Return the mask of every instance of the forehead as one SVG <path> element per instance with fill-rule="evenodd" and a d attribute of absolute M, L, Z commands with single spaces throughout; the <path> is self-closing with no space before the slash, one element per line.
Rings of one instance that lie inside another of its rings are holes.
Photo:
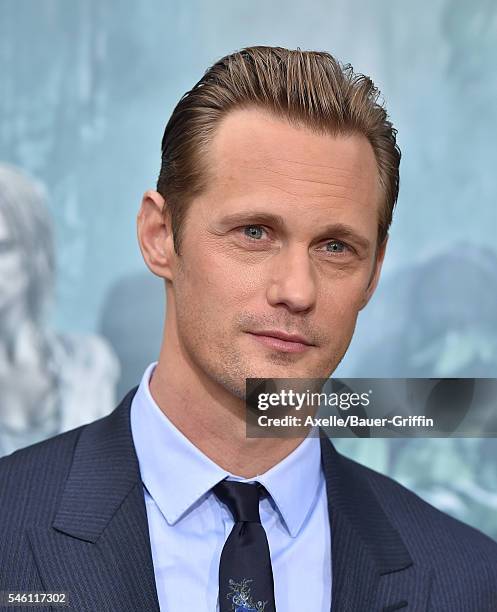
<path fill-rule="evenodd" d="M 245 109 L 231 112 L 222 121 L 216 131 L 209 150 L 208 161 L 211 186 L 233 191 L 257 190 L 263 187 L 286 192 L 288 197 L 304 198 L 317 203 L 319 198 L 339 200 L 353 199 L 356 203 L 366 203 L 375 210 L 380 194 L 377 166 L 372 147 L 366 137 L 358 134 L 342 135 L 319 134 L 306 127 L 297 127 L 284 120 L 258 109 Z"/>

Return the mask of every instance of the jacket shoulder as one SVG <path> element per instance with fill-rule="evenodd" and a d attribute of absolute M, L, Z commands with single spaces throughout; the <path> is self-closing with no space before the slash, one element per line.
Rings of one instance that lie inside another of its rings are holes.
<path fill-rule="evenodd" d="M 48 439 L 18 450 L 0 459 L 0 504 L 2 508 L 0 523 L 3 529 L 21 528 L 28 523 L 44 523 L 53 516 L 72 462 L 75 447 L 82 431 L 88 424 L 57 435 Z"/>
<path fill-rule="evenodd" d="M 497 542 L 477 529 L 441 511 L 392 478 L 376 471 L 342 455 L 350 474 L 366 480 L 375 495 L 385 514 L 401 535 L 414 559 L 422 559 L 431 558 L 434 565 L 450 567 L 459 564 L 466 566 L 469 562 L 481 566 L 491 567 L 497 578 Z"/>

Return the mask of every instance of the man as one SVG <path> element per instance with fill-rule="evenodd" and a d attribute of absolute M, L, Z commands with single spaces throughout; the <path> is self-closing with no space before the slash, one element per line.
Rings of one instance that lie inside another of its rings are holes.
<path fill-rule="evenodd" d="M 497 609 L 497 545 L 481 533 L 437 511 L 397 483 L 338 454 L 327 438 L 247 438 L 245 427 L 245 378 L 325 378 L 333 372 L 350 344 L 358 312 L 367 304 L 378 282 L 397 193 L 400 155 L 393 130 L 371 81 L 338 64 L 329 54 L 255 46 L 221 59 L 178 103 L 166 128 L 162 145 L 162 167 L 156 191 L 145 192 L 138 217 L 138 241 L 147 266 L 165 281 L 168 308 L 159 360 L 148 367 L 138 388 L 132 389 L 110 416 L 9 456 L 1 461 L 2 530 L 0 590 L 64 592 L 74 610 L 164 610 L 390 612 L 395 610 L 483 612 Z"/>

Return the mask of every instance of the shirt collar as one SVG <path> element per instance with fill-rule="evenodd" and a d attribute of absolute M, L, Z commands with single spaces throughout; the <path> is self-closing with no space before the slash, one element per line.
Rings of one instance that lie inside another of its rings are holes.
<path fill-rule="evenodd" d="M 188 511 L 201 503 L 212 487 L 225 478 L 246 482 L 257 481 L 264 485 L 271 496 L 291 536 L 296 537 L 315 500 L 322 476 L 319 438 L 310 435 L 290 454 L 266 472 L 249 479 L 238 477 L 224 470 L 202 452 L 175 426 L 158 406 L 150 393 L 149 382 L 157 362 L 153 362 L 146 369 L 131 405 L 131 429 L 143 483 L 168 523 L 172 526 Z"/>

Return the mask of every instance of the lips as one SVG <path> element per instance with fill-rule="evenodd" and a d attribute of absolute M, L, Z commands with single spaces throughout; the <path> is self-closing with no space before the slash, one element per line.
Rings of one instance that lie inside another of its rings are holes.
<path fill-rule="evenodd" d="M 312 346 L 312 343 L 302 336 L 297 334 L 290 334 L 283 331 L 275 330 L 262 330 L 258 331 L 248 332 L 260 336 L 264 336 L 276 338 L 282 340 L 286 342 L 292 342 Z"/>
<path fill-rule="evenodd" d="M 248 332 L 254 340 L 272 350 L 288 353 L 300 353 L 309 350 L 313 345 L 309 343 L 309 341 L 302 336 L 295 334 L 289 334 L 276 330 L 262 330 L 255 332 Z"/>

